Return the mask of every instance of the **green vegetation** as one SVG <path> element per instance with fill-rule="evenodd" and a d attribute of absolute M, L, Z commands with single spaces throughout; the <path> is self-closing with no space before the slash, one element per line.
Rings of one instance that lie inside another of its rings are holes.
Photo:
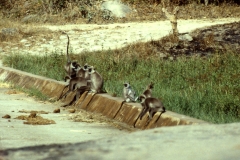
<path fill-rule="evenodd" d="M 12 83 L 11 88 L 12 88 L 25 93 L 30 96 L 35 98 L 36 99 L 42 101 L 44 101 L 55 102 L 49 98 L 49 97 L 45 95 L 36 88 L 32 87 L 33 88 L 23 88 L 19 86 L 17 86 L 13 84 Z"/>
<path fill-rule="evenodd" d="M 85 52 L 79 55 L 72 55 L 73 59 L 77 59 L 80 64 L 88 63 L 95 66 L 98 71 L 103 75 L 105 81 L 104 88 L 109 94 L 120 97 L 122 96 L 123 82 L 128 81 L 134 87 L 138 94 L 141 94 L 147 84 L 154 81 L 154 96 L 162 100 L 167 109 L 179 113 L 214 123 L 227 123 L 240 121 L 240 54 L 230 52 L 223 54 L 218 53 L 203 57 L 191 56 L 178 56 L 175 61 L 170 59 L 165 60 L 156 56 L 142 55 L 133 51 L 127 47 L 120 50 L 101 51 L 92 53 Z M 65 54 L 59 55 L 53 52 L 51 56 L 42 56 L 40 57 L 28 55 L 13 54 L 4 58 L 4 64 L 24 71 L 52 78 L 58 80 L 63 80 L 64 74 L 63 65 L 66 61 Z"/>

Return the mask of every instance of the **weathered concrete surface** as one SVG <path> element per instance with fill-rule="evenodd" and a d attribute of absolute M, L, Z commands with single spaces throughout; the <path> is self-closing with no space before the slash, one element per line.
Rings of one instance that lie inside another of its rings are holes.
<path fill-rule="evenodd" d="M 69 113 L 67 109 L 60 107 L 61 103 L 57 102 L 53 103 L 37 101 L 34 98 L 30 97 L 23 93 L 10 89 L 6 87 L 2 87 L 0 82 L 0 150 L 3 149 L 15 148 L 31 146 L 55 144 L 56 143 L 60 144 L 82 142 L 90 140 L 94 140 L 114 135 L 115 136 L 129 133 L 129 131 L 124 129 L 118 128 L 107 122 L 89 119 L 87 115 L 81 114 L 84 118 L 84 122 L 73 122 L 71 118 L 72 117 L 80 113 Z M 48 114 L 44 114 L 38 113 L 37 115 L 49 120 L 54 120 L 56 124 L 40 125 L 30 125 L 24 124 L 25 120 L 15 119 L 19 116 L 29 116 L 31 111 L 35 111 L 38 112 L 43 111 Z M 60 113 L 52 113 L 56 109 L 60 109 Z M 9 114 L 10 118 L 2 118 L 2 117 Z M 82 123 L 90 121 L 92 123 Z"/>
<path fill-rule="evenodd" d="M 98 140 L 80 143 L 60 145 L 60 144 L 45 146 L 38 146 L 16 149 L 11 149 L 0 151 L 3 157 L 10 159 L 29 159 L 33 160 L 38 159 L 69 159 L 73 160 L 82 159 L 113 160 L 111 159 L 124 160 L 139 160 L 144 159 L 155 160 L 159 159 L 172 160 L 187 160 L 191 159 L 198 160 L 239 160 L 240 156 L 240 123 L 232 123 L 234 124 L 215 125 L 209 124 L 168 127 L 163 127 L 130 133 L 126 135 L 108 137 Z"/>
<path fill-rule="evenodd" d="M 7 67 L 0 67 L 0 80 L 13 83 L 13 84 L 26 88 L 33 88 L 33 87 L 40 90 L 43 93 L 51 97 L 52 96 L 56 98 L 59 97 L 63 89 L 67 83 L 61 81 L 57 81 L 52 79 L 36 75 L 31 74 L 26 72 L 21 71 Z"/>
<path fill-rule="evenodd" d="M 171 126 L 193 124 L 198 124 L 207 123 L 207 122 L 189 117 L 168 111 L 162 114 L 157 113 L 150 122 L 148 122 L 147 113 L 140 121 L 138 116 L 141 111 L 141 105 L 138 103 L 123 103 L 123 99 L 119 97 L 113 97 L 107 94 L 96 94 L 90 93 L 88 94 L 84 93 L 76 104 L 75 107 L 86 110 L 91 112 L 95 112 L 100 113 L 109 118 L 114 119 L 132 126 L 135 124 L 135 127 L 141 129 L 147 129 L 164 126 Z M 35 87 L 43 93 L 53 98 L 58 98 L 63 90 L 66 83 L 39 76 L 34 75 L 24 72 L 16 70 L 6 67 L 0 67 L 0 80 L 11 82 L 19 86 L 28 88 Z M 73 98 L 75 93 L 71 93 L 64 101 L 67 105 Z"/>
<path fill-rule="evenodd" d="M 115 117 L 121 107 L 122 103 L 123 100 L 119 100 L 121 99 L 117 97 L 113 97 L 107 94 L 95 94 L 91 101 L 88 105 L 86 110 L 89 111 L 94 112 L 101 113 L 105 116 L 112 119 Z"/>

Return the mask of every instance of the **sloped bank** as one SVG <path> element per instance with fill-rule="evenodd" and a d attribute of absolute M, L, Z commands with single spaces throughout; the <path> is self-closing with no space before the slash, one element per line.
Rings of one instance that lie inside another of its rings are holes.
<path fill-rule="evenodd" d="M 156 113 L 152 120 L 148 124 L 147 121 L 148 119 L 146 114 L 141 121 L 138 116 L 139 116 L 142 106 L 138 103 L 122 103 L 123 99 L 119 97 L 113 97 L 107 94 L 99 94 L 87 93 L 85 92 L 80 98 L 76 104 L 76 107 L 86 110 L 86 111 L 100 113 L 107 117 L 124 123 L 131 126 L 134 126 L 139 129 L 147 129 L 164 126 L 172 126 L 183 125 L 200 124 L 207 123 L 207 122 L 189 117 L 187 116 L 178 114 L 170 111 L 166 111 L 166 112 L 160 115 L 160 113 Z M 42 92 L 43 94 L 47 95 L 52 98 L 58 98 L 60 95 L 64 87 L 68 83 L 58 81 L 44 77 L 35 75 L 29 73 L 6 67 L 0 67 L 0 80 L 3 81 L 10 82 L 18 86 L 25 88 L 35 88 Z M 74 94 L 70 94 L 65 100 L 65 102 L 69 102 L 73 98 Z"/>

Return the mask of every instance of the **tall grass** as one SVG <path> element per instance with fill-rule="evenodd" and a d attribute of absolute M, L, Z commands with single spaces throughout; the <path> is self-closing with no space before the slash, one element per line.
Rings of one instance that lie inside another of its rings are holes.
<path fill-rule="evenodd" d="M 155 83 L 153 96 L 161 99 L 168 110 L 187 115 L 214 123 L 227 123 L 240 121 L 240 55 L 235 53 L 216 54 L 206 57 L 191 57 L 181 56 L 174 60 L 164 60 L 160 58 L 153 57 L 145 58 L 140 58 L 134 54 L 130 55 L 125 51 L 121 50 L 115 51 L 111 50 L 107 51 L 101 51 L 93 53 L 84 53 L 74 57 L 82 65 L 86 63 L 94 65 L 99 72 L 105 79 L 104 88 L 109 94 L 120 97 L 122 96 L 123 82 L 129 81 L 138 94 L 141 94 L 147 84 L 151 82 Z M 25 71 L 59 80 L 63 80 L 64 74 L 63 66 L 66 61 L 65 55 L 59 55 L 52 52 L 52 55 L 39 57 L 28 55 L 13 54 L 4 58 L 4 64 Z"/>

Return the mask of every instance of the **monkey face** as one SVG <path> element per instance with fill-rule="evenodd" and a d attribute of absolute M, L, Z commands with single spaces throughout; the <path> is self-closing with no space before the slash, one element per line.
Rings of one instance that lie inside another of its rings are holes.
<path fill-rule="evenodd" d="M 91 74 L 95 72 L 95 68 L 92 66 L 93 67 L 89 67 L 88 70 L 89 74 Z"/>
<path fill-rule="evenodd" d="M 123 84 L 125 88 L 127 88 L 131 85 L 129 83 L 125 83 Z"/>
<path fill-rule="evenodd" d="M 151 84 L 147 87 L 150 89 L 153 89 L 154 88 L 153 84 Z"/>
<path fill-rule="evenodd" d="M 92 68 L 89 68 L 88 71 L 90 74 L 92 72 Z"/>
<path fill-rule="evenodd" d="M 89 68 L 88 67 L 87 65 L 84 65 L 84 68 L 85 70 Z"/>
<path fill-rule="evenodd" d="M 84 70 L 88 70 L 89 67 L 90 69 L 90 66 L 86 63 L 83 67 Z"/>
<path fill-rule="evenodd" d="M 73 61 L 72 64 L 75 68 L 77 65 L 80 65 L 75 61 Z"/>

